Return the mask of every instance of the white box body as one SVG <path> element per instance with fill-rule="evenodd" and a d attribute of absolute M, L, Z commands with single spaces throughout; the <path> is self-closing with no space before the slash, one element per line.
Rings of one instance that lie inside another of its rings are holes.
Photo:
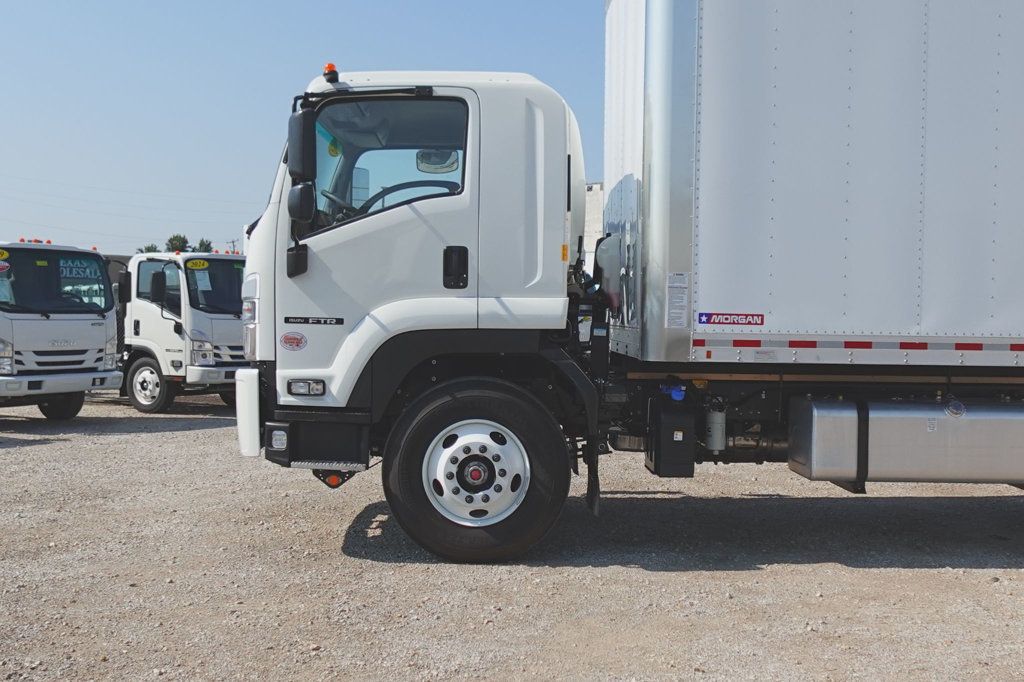
<path fill-rule="evenodd" d="M 1024 117 L 1024 3 L 1002 0 L 965 3 L 952 0 L 714 0 L 607 0 L 605 231 L 622 234 L 625 305 L 612 330 L 613 351 L 652 361 L 1015 366 L 1024 350 L 1024 313 L 1017 277 L 1024 267 Z"/>

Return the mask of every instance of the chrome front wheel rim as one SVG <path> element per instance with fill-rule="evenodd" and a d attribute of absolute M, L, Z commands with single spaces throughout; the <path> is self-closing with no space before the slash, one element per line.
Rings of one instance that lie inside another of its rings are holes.
<path fill-rule="evenodd" d="M 133 392 L 136 398 L 142 403 L 148 405 L 152 404 L 159 398 L 161 387 L 161 381 L 159 376 L 156 371 L 148 367 L 144 367 L 135 373 L 133 381 Z"/>
<path fill-rule="evenodd" d="M 460 421 L 443 430 L 433 440 L 425 453 L 422 478 L 425 493 L 435 509 L 450 521 L 463 526 L 480 527 L 493 525 L 509 517 L 520 506 L 528 491 L 530 480 L 530 466 L 528 454 L 519 439 L 506 427 L 485 418 Z"/>

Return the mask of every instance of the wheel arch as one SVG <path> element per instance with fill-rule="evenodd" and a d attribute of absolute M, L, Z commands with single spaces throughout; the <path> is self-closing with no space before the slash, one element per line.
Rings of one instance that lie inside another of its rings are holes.
<path fill-rule="evenodd" d="M 446 380 L 471 376 L 496 378 L 519 385 L 539 399 L 569 431 L 581 431 L 580 436 L 597 432 L 597 388 L 579 366 L 562 348 L 547 341 L 550 331 L 540 330 L 431 330 L 404 333 L 391 338 L 377 350 L 357 380 L 351 407 L 369 408 L 373 424 L 388 424 L 408 403 L 433 386 Z"/>

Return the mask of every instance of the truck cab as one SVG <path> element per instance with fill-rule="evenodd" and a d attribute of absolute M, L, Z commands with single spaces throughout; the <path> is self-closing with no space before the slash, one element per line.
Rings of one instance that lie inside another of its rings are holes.
<path fill-rule="evenodd" d="M 459 410 L 448 414 L 435 450 L 449 450 L 448 435 L 459 442 L 457 462 L 447 468 L 409 490 L 388 482 L 394 457 L 385 457 L 386 490 L 397 509 L 405 499 L 416 507 L 399 513 L 403 521 L 419 518 L 438 524 L 428 534 L 450 535 L 450 529 L 502 534 L 503 519 L 524 518 L 530 530 L 514 542 L 528 542 L 546 530 L 568 479 L 570 460 L 562 431 L 527 392 L 502 377 L 527 378 L 553 398 L 554 365 L 567 366 L 567 356 L 548 338 L 565 334 L 570 313 L 569 281 L 581 263 L 586 188 L 580 135 L 574 115 L 562 97 L 537 79 L 524 74 L 413 72 L 339 74 L 331 65 L 295 100 L 286 155 L 279 166 L 268 208 L 249 230 L 243 300 L 246 355 L 256 366 L 239 371 L 237 411 L 243 454 L 264 456 L 281 466 L 311 470 L 329 485 L 366 468 L 370 457 L 401 441 L 395 424 L 419 410 L 409 405 L 437 390 L 467 389 Z M 422 469 L 420 442 L 403 446 L 401 471 Z M 443 482 L 462 493 L 434 494 Z M 539 447 L 547 452 L 530 459 L 524 452 Z"/>
<path fill-rule="evenodd" d="M 86 391 L 119 388 L 122 376 L 116 369 L 116 333 L 115 304 L 109 278 L 101 256 L 95 252 L 34 240 L 15 243 L 0 243 L 0 406 L 37 405 L 46 418 L 60 420 L 74 418 L 82 408 Z"/>
<path fill-rule="evenodd" d="M 212 253 L 143 253 L 131 257 L 119 279 L 118 290 L 124 337 L 121 353 L 126 393 L 133 405 L 142 412 L 166 411 L 177 395 L 184 393 L 218 393 L 227 405 L 234 404 L 234 381 L 237 368 L 245 365 L 241 344 L 241 304 L 240 293 L 245 257 Z"/>

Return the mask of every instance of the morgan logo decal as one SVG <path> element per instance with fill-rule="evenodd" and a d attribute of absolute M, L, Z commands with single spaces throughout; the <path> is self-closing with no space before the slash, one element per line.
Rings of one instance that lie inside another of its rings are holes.
<path fill-rule="evenodd" d="M 293 351 L 301 350 L 307 346 L 307 339 L 303 334 L 296 332 L 285 332 L 280 338 L 280 343 L 282 347 L 288 350 Z"/>
<path fill-rule="evenodd" d="M 749 326 L 764 326 L 764 314 L 708 313 L 701 312 L 698 316 L 698 323 L 704 325 L 726 325 Z"/>

